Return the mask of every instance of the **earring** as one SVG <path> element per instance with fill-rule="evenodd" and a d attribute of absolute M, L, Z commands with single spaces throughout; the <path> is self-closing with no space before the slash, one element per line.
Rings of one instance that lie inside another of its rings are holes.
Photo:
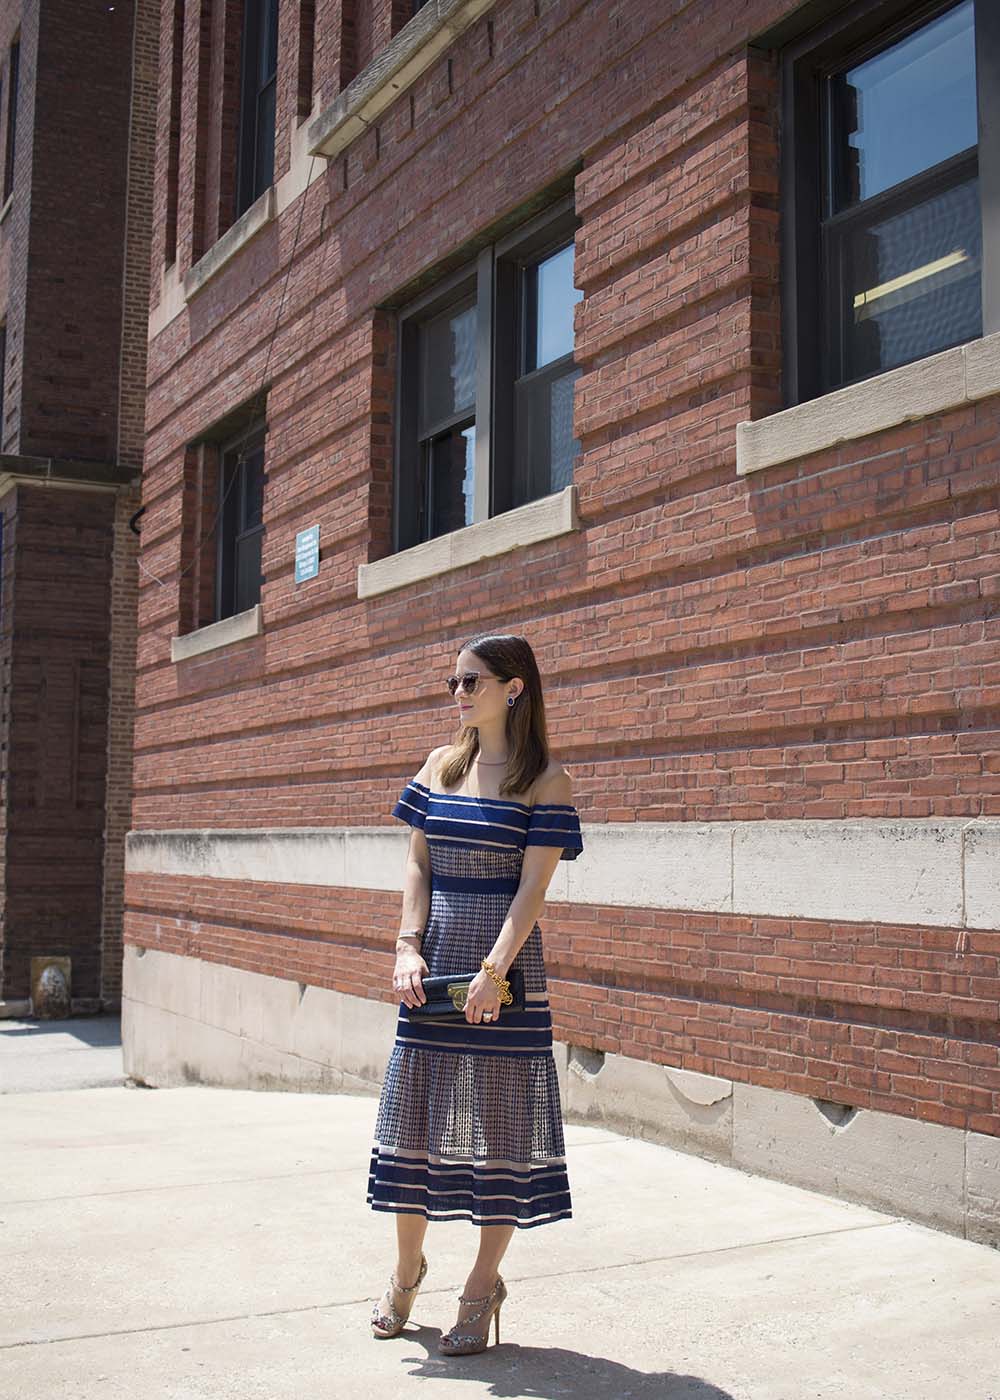
<path fill-rule="evenodd" d="M 515 700 L 515 696 L 507 696 L 507 703 L 508 707 L 513 707 Z"/>

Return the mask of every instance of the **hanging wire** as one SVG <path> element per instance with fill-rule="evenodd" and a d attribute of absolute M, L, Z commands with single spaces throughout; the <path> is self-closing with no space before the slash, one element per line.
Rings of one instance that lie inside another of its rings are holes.
<path fill-rule="evenodd" d="M 239 468 L 245 461 L 246 446 L 254 429 L 256 416 L 265 393 L 272 351 L 279 325 L 300 236 L 308 191 L 311 187 L 316 155 L 312 154 L 310 161 L 305 189 L 300 197 L 300 206 L 293 243 L 272 330 L 269 337 L 260 386 L 252 402 L 248 423 L 238 450 L 237 468 L 221 497 L 218 508 L 211 524 L 197 542 L 190 563 L 176 575 L 175 581 L 179 581 L 192 568 L 199 557 L 204 543 L 214 534 L 227 498 L 239 476 Z M 138 568 L 162 587 L 171 585 L 155 575 L 137 555 Z"/>

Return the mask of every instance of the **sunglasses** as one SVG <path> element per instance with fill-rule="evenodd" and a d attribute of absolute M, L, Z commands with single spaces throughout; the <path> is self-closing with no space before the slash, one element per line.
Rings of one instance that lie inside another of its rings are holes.
<path fill-rule="evenodd" d="M 453 697 L 457 692 L 460 686 L 464 689 L 465 693 L 470 694 L 474 693 L 481 679 L 486 680 L 490 677 L 482 677 L 481 673 L 477 671 L 465 672 L 461 678 L 455 675 L 449 676 L 446 681 L 448 691 Z"/>

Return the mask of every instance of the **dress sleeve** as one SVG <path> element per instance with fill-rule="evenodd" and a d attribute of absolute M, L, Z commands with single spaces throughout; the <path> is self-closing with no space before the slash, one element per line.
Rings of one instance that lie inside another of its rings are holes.
<path fill-rule="evenodd" d="M 576 808 L 571 804 L 550 804 L 536 803 L 530 812 L 526 834 L 526 845 L 562 846 L 560 860 L 575 860 L 583 847 L 579 818 Z"/>
<path fill-rule="evenodd" d="M 423 828 L 426 820 L 429 789 L 417 780 L 411 779 L 403 788 L 391 814 L 416 827 Z"/>

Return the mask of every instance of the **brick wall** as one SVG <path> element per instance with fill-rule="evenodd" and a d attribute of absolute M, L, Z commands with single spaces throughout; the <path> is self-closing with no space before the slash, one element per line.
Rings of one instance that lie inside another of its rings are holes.
<path fill-rule="evenodd" d="M 101 1005 L 117 1007 L 121 997 L 125 838 L 131 823 L 139 535 L 129 524 L 142 505 L 141 476 L 145 436 L 145 407 L 156 128 L 160 54 L 160 0 L 136 0 L 134 23 L 128 146 L 128 186 L 125 233 L 120 378 L 118 462 L 139 469 L 129 486 L 119 489 L 114 505 L 110 592 L 107 739 L 100 943 L 101 947 Z"/>
<path fill-rule="evenodd" d="M 755 0 L 734 19 L 731 6 L 504 0 L 461 37 L 273 226 L 253 240 L 151 343 L 142 558 L 160 578 L 176 578 L 188 536 L 181 503 L 186 445 L 269 382 L 262 637 L 181 665 L 170 663 L 169 638 L 185 626 L 182 590 L 141 583 L 134 824 L 142 829 L 384 824 L 403 778 L 454 731 L 440 688 L 458 640 L 486 627 L 525 632 L 541 661 L 554 751 L 570 770 L 584 823 L 998 815 L 998 399 L 942 414 L 743 479 L 735 474 L 735 425 L 780 405 L 776 71 L 745 42 L 792 6 Z M 1000 943 L 994 933 L 974 933 L 968 956 L 953 955 L 955 930 L 564 905 L 545 919 L 557 1035 L 580 1044 L 994 1133 L 1000 1132 L 1000 1073 L 993 1031 L 1000 994 Z M 557 188 L 582 161 L 574 186 L 578 213 L 575 430 L 581 531 L 360 603 L 356 566 L 386 553 L 393 396 L 393 303 Z M 288 976 L 388 998 L 389 949 L 399 907 L 390 895 L 134 875 L 127 880 L 126 939 Z M 320 4 L 314 55 L 316 89 L 332 96 L 347 72 L 346 19 L 370 37 L 372 6 Z M 294 534 L 319 522 L 323 547 L 319 577 L 294 585 Z M 286 264 L 301 214 L 298 253 Z"/>
<path fill-rule="evenodd" d="M 974 956 L 953 957 L 957 930 L 654 911 L 559 903 L 541 915 L 555 1034 L 575 1045 L 983 1133 L 1000 1135 L 1000 1054 L 985 1005 L 996 995 L 1000 934 L 976 934 Z M 295 887 L 271 882 L 129 875 L 129 943 L 384 1000 L 392 966 L 390 950 L 399 927 L 399 902 L 378 891 Z"/>
<path fill-rule="evenodd" d="M 133 741 L 135 710 L 135 669 L 138 595 L 136 559 L 139 551 L 139 537 L 128 523 L 141 506 L 141 478 L 137 478 L 133 487 L 117 492 L 114 511 L 110 595 L 110 635 L 109 639 L 107 748 L 103 852 L 101 943 L 101 1000 L 104 1007 L 117 1007 L 121 998 L 125 836 L 131 825 Z"/>
<path fill-rule="evenodd" d="M 212 14 L 211 47 L 208 62 L 210 77 L 204 137 L 206 154 L 205 183 L 205 229 L 196 233 L 191 255 L 192 263 L 229 228 L 236 218 L 237 172 L 242 18 L 245 0 L 226 0 L 216 6 Z"/>
<path fill-rule="evenodd" d="M 59 113 L 59 120 L 36 120 L 33 133 L 35 174 L 31 197 L 31 228 L 46 231 L 45 238 L 32 238 L 30 314 L 25 339 L 20 431 L 17 450 L 26 454 L 114 461 L 117 453 L 122 326 L 122 298 L 128 170 L 127 161 L 134 5 L 128 2 L 109 7 L 103 0 L 47 0 L 35 71 L 37 114 Z M 27 122 L 18 139 L 33 137 Z M 139 423 L 133 400 L 132 423 Z"/>
<path fill-rule="evenodd" d="M 13 630 L 9 733 L 4 995 L 12 1000 L 28 996 L 31 955 L 71 955 L 73 998 L 98 1000 L 101 980 L 102 861 L 107 761 L 109 619 L 111 600 L 113 493 L 20 485 L 16 489 L 16 523 L 11 544 L 15 581 L 11 618 Z"/>
<path fill-rule="evenodd" d="M 34 163 L 33 121 L 38 43 L 38 0 L 30 0 L 22 6 L 6 6 L 0 24 L 0 73 L 4 89 L 0 102 L 0 152 L 6 152 L 9 110 L 9 55 L 12 39 L 20 35 L 19 90 L 13 197 L 7 214 L 0 226 L 0 285 L 3 289 L 3 314 L 7 330 L 3 420 L 0 443 L 6 452 L 19 452 L 22 427 L 21 406 L 25 353 L 25 314 L 32 184 Z"/>
<path fill-rule="evenodd" d="M 152 226 L 157 93 L 159 78 L 159 0 L 137 0 L 134 14 L 125 219 L 117 459 L 123 465 L 141 468 L 145 433 L 145 392 L 150 286 L 150 246 Z"/>
<path fill-rule="evenodd" d="M 9 781 L 12 653 L 13 633 L 11 622 L 11 591 L 14 579 L 12 543 L 16 521 L 15 492 L 8 490 L 0 500 L 0 627 L 0 929 L 6 925 L 7 828 L 9 805 Z M 4 940 L 0 936 L 0 996 L 3 996 L 5 955 Z"/>
<path fill-rule="evenodd" d="M 21 40 L 20 91 L 14 194 L 0 229 L 0 306 L 8 324 L 8 355 L 3 446 L 7 453 L 55 458 L 55 478 L 65 462 L 104 462 L 136 470 L 133 483 L 120 491 L 19 483 L 5 496 L 4 598 L 0 604 L 6 673 L 3 836 L 6 847 L 0 997 L 25 998 L 31 955 L 66 952 L 73 957 L 73 996 L 78 1005 L 114 1004 L 120 996 L 124 837 L 130 823 L 137 537 L 126 525 L 139 506 L 144 434 L 150 230 L 158 63 L 159 0 L 127 0 L 112 7 L 94 0 L 49 0 L 41 14 L 36 0 L 0 20 L 0 63 L 19 24 Z M 0 150 L 6 137 L 7 73 L 4 65 Z M 15 455 L 3 467 L 16 475 L 20 466 Z"/>

